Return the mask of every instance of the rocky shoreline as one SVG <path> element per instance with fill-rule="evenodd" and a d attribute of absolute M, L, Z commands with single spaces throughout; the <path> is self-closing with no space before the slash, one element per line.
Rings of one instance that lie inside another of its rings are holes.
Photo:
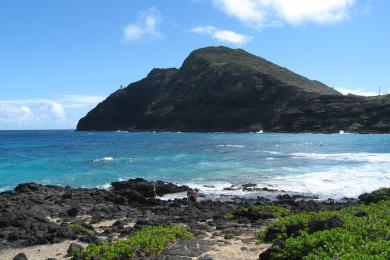
<path fill-rule="evenodd" d="M 196 207 L 189 207 L 186 199 L 160 200 L 155 197 L 181 192 L 185 192 L 190 188 L 160 181 L 152 182 L 141 179 L 132 179 L 128 181 L 114 182 L 109 190 L 64 187 L 31 183 L 20 184 L 13 190 L 0 193 L 0 256 L 11 257 L 6 254 L 10 250 L 18 250 L 22 251 L 29 247 L 41 245 L 50 245 L 54 246 L 69 241 L 77 241 L 84 244 L 94 243 L 98 244 L 104 241 L 113 241 L 124 238 L 145 227 L 174 224 L 185 225 L 194 235 L 194 239 L 178 241 L 159 254 L 155 259 L 223 259 L 222 255 L 227 252 L 232 256 L 237 253 L 232 259 L 247 259 L 258 258 L 259 254 L 270 246 L 257 244 L 256 232 L 277 217 L 275 213 L 250 210 L 239 211 L 251 205 L 276 205 L 287 209 L 292 213 L 325 210 L 338 210 L 348 205 L 360 203 L 358 200 L 348 200 L 343 202 L 325 201 L 316 201 L 286 194 L 278 196 L 276 202 L 260 197 L 249 199 L 237 198 L 227 201 L 213 201 L 204 199 L 198 202 Z M 57 255 L 55 251 L 44 259 L 64 259 L 66 255 Z M 26 254 L 28 259 L 40 259 L 32 257 Z M 236 247 L 238 252 L 229 252 Z M 245 189 L 254 188 L 246 184 Z M 240 254 L 249 258 L 238 258 Z"/>

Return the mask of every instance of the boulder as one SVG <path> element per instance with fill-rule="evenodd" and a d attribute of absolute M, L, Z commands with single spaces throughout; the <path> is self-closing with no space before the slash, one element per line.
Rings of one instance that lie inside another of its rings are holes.
<path fill-rule="evenodd" d="M 72 255 L 76 253 L 81 251 L 83 248 L 82 246 L 76 243 L 72 242 L 69 246 L 67 250 L 67 254 L 70 255 Z"/>
<path fill-rule="evenodd" d="M 293 235 L 296 235 L 298 232 L 299 231 L 304 229 L 305 227 L 303 223 L 290 223 L 292 224 L 287 224 L 286 227 L 286 232 L 289 237 Z"/>
<path fill-rule="evenodd" d="M 129 190 L 135 191 L 147 198 L 151 198 L 156 196 L 161 196 L 167 194 L 182 192 L 187 191 L 189 188 L 186 186 L 179 186 L 172 183 L 168 183 L 160 181 L 154 182 L 147 181 L 141 178 L 137 178 L 135 179 L 131 179 L 127 181 L 113 182 L 111 183 L 114 192 L 118 192 L 122 194 L 123 190 L 127 192 L 125 193 L 129 193 Z M 130 198 L 129 201 L 133 201 Z"/>
<path fill-rule="evenodd" d="M 313 233 L 319 231 L 328 230 L 333 228 L 340 227 L 343 225 L 343 221 L 339 218 L 336 216 L 334 216 L 325 220 L 314 220 L 310 221 L 308 225 L 309 229 L 309 233 Z"/>
<path fill-rule="evenodd" d="M 27 256 L 23 253 L 20 253 L 16 255 L 13 259 L 14 260 L 28 260 Z"/>
<path fill-rule="evenodd" d="M 69 217 L 76 217 L 78 215 L 79 211 L 80 210 L 76 207 L 71 207 L 73 208 L 68 209 L 66 212 Z"/>
<path fill-rule="evenodd" d="M 276 238 L 278 234 L 280 234 L 282 230 L 281 230 L 280 226 L 272 226 L 274 227 L 270 227 L 267 231 L 264 237 L 264 241 L 267 242 L 271 242 Z"/>

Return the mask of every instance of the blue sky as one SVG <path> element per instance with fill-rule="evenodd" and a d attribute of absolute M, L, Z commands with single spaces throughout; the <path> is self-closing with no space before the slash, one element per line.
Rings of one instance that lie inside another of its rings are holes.
<path fill-rule="evenodd" d="M 186 56 L 194 49 L 211 45 L 223 45 L 235 48 L 241 48 L 301 74 L 343 91 L 367 95 L 376 94 L 380 85 L 383 93 L 390 93 L 390 4 L 388 0 L 188 0 L 99 0 L 0 0 L 0 129 L 73 129 L 78 119 L 105 97 L 122 85 L 126 85 L 142 78 L 154 67 L 179 67 Z"/>

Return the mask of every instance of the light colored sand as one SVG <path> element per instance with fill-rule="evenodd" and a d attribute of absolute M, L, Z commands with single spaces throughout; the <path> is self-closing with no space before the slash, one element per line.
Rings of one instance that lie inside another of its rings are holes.
<path fill-rule="evenodd" d="M 258 259 L 260 253 L 264 251 L 271 246 L 268 244 L 257 244 L 254 242 L 245 243 L 239 238 L 230 240 L 231 244 L 227 244 L 219 243 L 214 249 L 207 252 L 202 256 L 209 256 L 216 260 L 253 260 Z"/>
<path fill-rule="evenodd" d="M 78 241 L 72 241 L 68 240 L 61 243 L 46 245 L 41 245 L 29 247 L 14 249 L 8 249 L 0 251 L 0 260 L 12 260 L 17 254 L 22 252 L 26 255 L 29 260 L 44 260 L 48 258 L 56 258 L 57 260 L 70 259 L 65 257 L 67 253 L 67 250 L 71 242 L 75 242 L 83 246 L 87 245 Z"/>

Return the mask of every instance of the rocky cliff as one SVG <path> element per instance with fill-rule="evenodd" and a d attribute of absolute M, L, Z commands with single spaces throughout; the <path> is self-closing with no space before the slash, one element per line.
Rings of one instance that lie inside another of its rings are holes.
<path fill-rule="evenodd" d="M 185 60 L 180 69 L 154 69 L 143 79 L 115 92 L 80 120 L 76 130 L 96 130 L 100 131 L 111 130 L 146 131 L 154 130 L 161 131 L 256 131 L 260 130 L 276 132 L 338 132 L 342 130 L 349 132 L 390 132 L 390 96 L 364 97 L 349 95 L 345 96 L 333 89 L 317 81 L 310 80 L 261 58 L 239 49 L 232 49 L 224 47 L 208 47 L 193 51 Z"/>

